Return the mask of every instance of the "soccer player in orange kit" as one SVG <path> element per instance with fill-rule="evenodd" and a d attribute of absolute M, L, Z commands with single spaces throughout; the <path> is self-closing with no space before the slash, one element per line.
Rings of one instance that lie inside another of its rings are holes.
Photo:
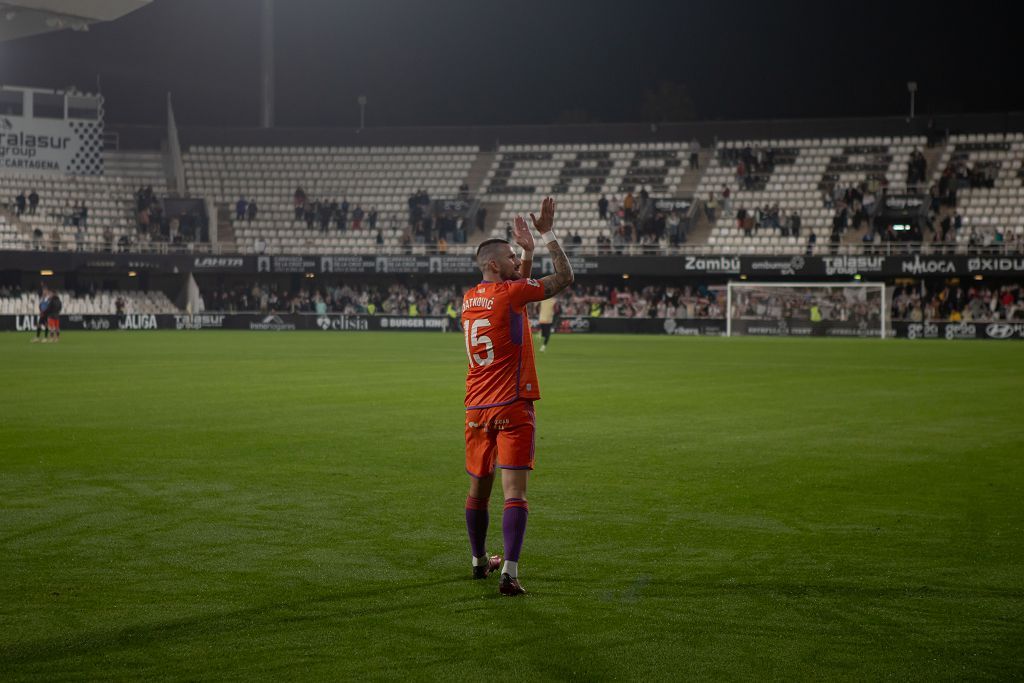
<path fill-rule="evenodd" d="M 540 396 L 526 304 L 557 295 L 574 281 L 572 266 L 552 230 L 555 206 L 553 198 L 543 199 L 540 218 L 531 213 L 530 218 L 552 256 L 555 273 L 535 281 L 529 278 L 534 242 L 525 219 L 519 216 L 515 218 L 514 240 L 525 250 L 521 259 L 507 240 L 487 239 L 478 246 L 476 257 L 483 279 L 463 296 L 462 319 L 469 365 L 466 383 L 466 469 L 471 479 L 466 505 L 466 523 L 471 547 L 474 578 L 485 578 L 501 565 L 502 557 L 486 555 L 485 542 L 488 524 L 488 504 L 496 468 L 501 469 L 504 506 L 502 523 L 505 557 L 498 588 L 503 595 L 514 596 L 526 593 L 518 581 L 518 563 L 528 515 L 526 491 L 528 473 L 534 466 L 535 422 L 534 403 Z"/>

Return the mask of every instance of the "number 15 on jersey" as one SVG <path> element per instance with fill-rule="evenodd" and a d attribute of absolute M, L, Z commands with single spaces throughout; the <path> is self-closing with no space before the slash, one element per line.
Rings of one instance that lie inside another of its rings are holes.
<path fill-rule="evenodd" d="M 463 324 L 470 369 L 475 365 L 482 367 L 490 364 L 494 359 L 493 343 L 489 337 L 480 333 L 480 329 L 490 327 L 491 323 L 486 319 L 479 319 L 471 321 L 466 320 Z M 473 349 L 484 346 L 484 354 L 473 353 Z"/>

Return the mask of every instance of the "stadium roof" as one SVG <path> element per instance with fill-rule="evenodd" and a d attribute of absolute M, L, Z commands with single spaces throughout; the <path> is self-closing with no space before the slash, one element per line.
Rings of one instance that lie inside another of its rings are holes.
<path fill-rule="evenodd" d="M 0 42 L 33 35 L 66 29 L 81 30 L 88 30 L 89 25 L 97 22 L 112 21 L 150 3 L 152 0 L 14 0 L 0 2 Z"/>

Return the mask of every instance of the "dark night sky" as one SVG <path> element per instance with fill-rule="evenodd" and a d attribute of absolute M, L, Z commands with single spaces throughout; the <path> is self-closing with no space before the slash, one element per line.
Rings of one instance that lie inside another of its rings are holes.
<path fill-rule="evenodd" d="M 551 123 L 571 109 L 603 122 L 639 121 L 645 92 L 664 80 L 686 85 L 701 119 L 793 118 L 906 114 L 908 79 L 919 82 L 918 109 L 921 114 L 1024 110 L 1024 92 L 1015 68 L 1021 61 L 1008 17 L 983 3 L 971 4 L 971 11 L 937 12 L 938 3 L 912 9 L 893 2 L 847 3 L 843 12 L 815 2 L 609 2 L 605 0 L 498 3 L 482 0 L 276 0 L 276 124 L 283 126 L 357 126 L 357 95 L 368 95 L 367 122 L 370 126 Z M 257 125 L 259 118 L 259 0 L 155 0 L 151 5 L 114 22 L 94 25 L 88 33 L 63 32 L 0 43 L 0 83 L 60 88 L 71 85 L 93 92 L 100 74 L 109 123 L 163 123 L 163 93 L 171 90 L 180 124 Z"/>

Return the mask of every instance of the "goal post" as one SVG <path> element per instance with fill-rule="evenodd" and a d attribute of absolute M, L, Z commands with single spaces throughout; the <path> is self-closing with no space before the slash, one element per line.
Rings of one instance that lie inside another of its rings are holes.
<path fill-rule="evenodd" d="M 887 289 L 885 283 L 860 282 L 850 283 L 760 282 L 730 281 L 727 286 L 726 317 L 726 336 L 783 336 L 887 337 L 888 311 Z"/>

